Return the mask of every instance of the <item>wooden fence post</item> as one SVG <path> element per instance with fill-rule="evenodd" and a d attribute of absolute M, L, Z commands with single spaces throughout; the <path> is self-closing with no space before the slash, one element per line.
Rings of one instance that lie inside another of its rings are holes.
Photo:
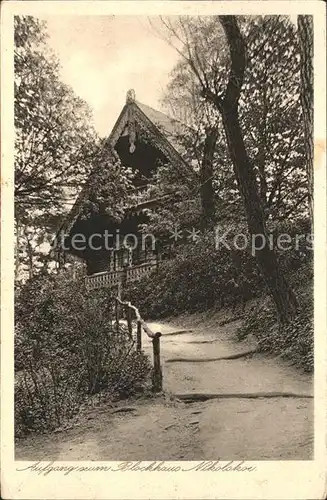
<path fill-rule="evenodd" d="M 137 341 L 136 348 L 137 352 L 140 352 L 142 348 L 142 326 L 140 321 L 138 319 L 137 324 Z"/>
<path fill-rule="evenodd" d="M 127 320 L 129 332 L 131 323 L 129 315 L 133 309 L 135 313 L 137 322 L 137 334 L 136 351 L 140 352 L 142 348 L 142 328 L 148 337 L 152 339 L 153 349 L 153 359 L 152 382 L 152 388 L 153 392 L 162 392 L 162 381 L 163 377 L 162 372 L 160 361 L 160 341 L 161 333 L 159 332 L 154 333 L 148 326 L 142 318 L 137 308 L 127 301 L 122 302 L 121 298 L 117 297 L 116 300 L 116 305 L 120 304 L 122 307 L 127 306 L 126 310 Z M 116 309 L 116 318 L 117 316 L 117 307 Z"/>
<path fill-rule="evenodd" d="M 116 327 L 117 334 L 119 333 L 119 329 L 120 311 L 120 306 L 119 301 L 121 300 L 122 294 L 122 278 L 123 277 L 119 276 L 117 286 L 117 295 L 115 311 Z"/>
<path fill-rule="evenodd" d="M 124 307 L 126 308 L 125 309 L 127 324 L 129 336 L 132 341 L 133 337 L 133 333 L 132 320 L 132 316 L 130 307 L 128 305 Z"/>
<path fill-rule="evenodd" d="M 154 392 L 158 392 L 162 391 L 162 372 L 160 364 L 160 341 L 161 333 L 159 332 L 158 331 L 152 341 L 153 345 L 153 373 L 152 388 Z"/>
<path fill-rule="evenodd" d="M 117 298 L 115 301 L 115 314 L 116 330 L 117 334 L 119 334 L 119 304 Z"/>

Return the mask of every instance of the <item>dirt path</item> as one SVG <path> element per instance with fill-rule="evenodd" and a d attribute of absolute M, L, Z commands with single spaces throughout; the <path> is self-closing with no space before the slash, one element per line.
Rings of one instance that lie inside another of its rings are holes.
<path fill-rule="evenodd" d="M 16 459 L 25 460 L 215 460 L 311 459 L 313 451 L 313 399 L 296 397 L 280 397 L 247 399 L 235 396 L 244 394 L 282 392 L 308 396 L 314 392 L 311 377 L 302 374 L 276 359 L 261 355 L 229 360 L 204 361 L 208 359 L 224 357 L 248 350 L 254 345 L 236 343 L 230 339 L 230 330 L 236 329 L 233 324 L 222 327 L 213 326 L 207 321 L 195 326 L 192 332 L 174 334 L 170 333 L 190 328 L 190 324 L 150 324 L 153 329 L 163 333 L 161 344 L 164 384 L 167 395 L 152 399 L 139 399 L 121 406 L 128 410 L 115 413 L 109 405 L 102 404 L 85 413 L 77 426 L 69 430 L 44 436 L 38 436 L 20 441 L 16 447 Z M 192 403 L 177 400 L 169 394 L 235 394 L 231 397 Z M 146 341 L 144 350 L 151 352 L 151 344 Z"/>

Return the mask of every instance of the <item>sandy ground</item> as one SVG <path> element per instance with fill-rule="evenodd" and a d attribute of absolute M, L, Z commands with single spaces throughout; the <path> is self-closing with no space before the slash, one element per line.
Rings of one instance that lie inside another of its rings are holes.
<path fill-rule="evenodd" d="M 153 330 L 162 332 L 161 347 L 165 395 L 150 399 L 139 398 L 119 405 L 120 410 L 127 407 L 127 411 L 114 412 L 115 408 L 104 402 L 82 413 L 74 428 L 44 436 L 33 436 L 19 441 L 16 446 L 16 459 L 21 460 L 223 460 L 306 460 L 313 458 L 313 399 L 296 397 L 282 397 L 246 399 L 241 397 L 212 399 L 204 402 L 188 403 L 176 399 L 172 395 L 187 393 L 215 393 L 240 395 L 250 393 L 291 392 L 300 395 L 309 395 L 313 393 L 312 377 L 299 372 L 279 359 L 256 354 L 252 356 L 232 360 L 172 362 L 168 360 L 179 358 L 195 360 L 219 357 L 250 350 L 251 343 L 239 343 L 231 338 L 237 323 L 231 323 L 223 327 L 217 326 L 218 318 L 203 318 L 194 316 L 190 318 L 181 318 L 177 323 L 151 324 Z M 194 331 L 172 336 L 172 332 L 190 328 Z M 145 339 L 143 348 L 151 354 L 151 343 Z"/>

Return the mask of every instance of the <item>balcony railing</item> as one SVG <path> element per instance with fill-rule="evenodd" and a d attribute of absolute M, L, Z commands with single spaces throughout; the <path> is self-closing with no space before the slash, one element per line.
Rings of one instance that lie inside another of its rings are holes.
<path fill-rule="evenodd" d="M 88 290 L 105 287 L 109 288 L 118 285 L 123 279 L 127 283 L 137 280 L 142 276 L 148 274 L 156 268 L 157 264 L 155 261 L 146 263 L 114 271 L 107 271 L 87 276 L 85 276 L 85 285 Z"/>

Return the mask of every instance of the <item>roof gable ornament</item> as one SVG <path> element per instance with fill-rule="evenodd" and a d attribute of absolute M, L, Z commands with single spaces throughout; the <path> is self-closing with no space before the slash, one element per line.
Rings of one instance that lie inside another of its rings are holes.
<path fill-rule="evenodd" d="M 133 107 L 131 105 L 128 110 L 128 128 L 129 142 L 130 146 L 129 147 L 129 151 L 132 155 L 134 152 L 136 148 L 135 144 L 136 138 L 136 127 Z M 131 104 L 135 103 L 135 90 L 133 89 L 129 89 L 126 95 L 126 104 Z"/>
<path fill-rule="evenodd" d="M 126 98 L 126 103 L 128 104 L 134 102 L 135 102 L 136 98 L 135 91 L 134 89 L 130 89 L 127 91 Z"/>

